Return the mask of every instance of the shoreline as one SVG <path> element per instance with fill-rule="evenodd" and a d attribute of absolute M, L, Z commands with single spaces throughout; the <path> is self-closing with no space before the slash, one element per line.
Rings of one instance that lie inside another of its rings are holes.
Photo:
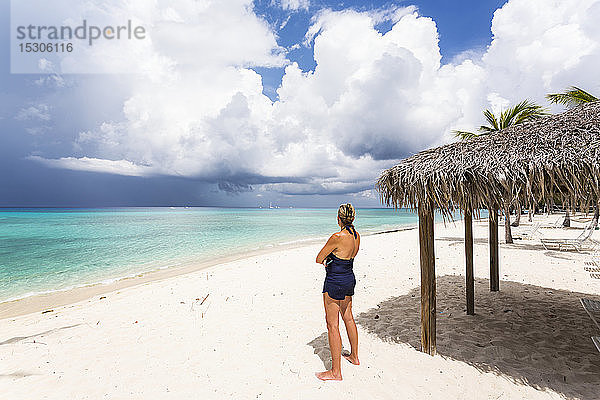
<path fill-rule="evenodd" d="M 18 317 L 39 312 L 44 313 L 54 311 L 54 309 L 66 306 L 119 290 L 189 274 L 199 271 L 229 263 L 257 256 L 312 246 L 322 242 L 324 238 L 316 238 L 297 241 L 293 243 L 276 244 L 269 247 L 246 251 L 215 259 L 156 269 L 138 273 L 132 276 L 116 277 L 108 283 L 103 281 L 40 293 L 28 295 L 14 299 L 0 302 L 0 320 Z M 417 225 L 407 226 L 389 230 L 364 233 L 363 237 L 387 234 L 417 229 Z M 436 224 L 442 224 L 445 222 L 439 222 Z"/>
<path fill-rule="evenodd" d="M 74 287 L 30 295 L 12 300 L 0 302 L 0 320 L 22 316 L 39 312 L 50 312 L 57 308 L 66 306 L 98 296 L 124 289 L 192 273 L 231 262 L 237 261 L 256 256 L 309 246 L 317 243 L 319 239 L 312 240 L 296 244 L 274 245 L 273 247 L 247 251 L 209 261 L 193 262 L 183 265 L 141 272 L 133 276 L 118 277 L 109 283 L 97 282 Z"/>

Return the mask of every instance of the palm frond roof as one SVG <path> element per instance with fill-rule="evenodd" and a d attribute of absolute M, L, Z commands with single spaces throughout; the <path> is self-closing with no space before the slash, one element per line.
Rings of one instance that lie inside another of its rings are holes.
<path fill-rule="evenodd" d="M 551 203 L 558 197 L 563 201 L 569 201 L 581 208 L 589 207 L 600 199 L 600 100 L 576 107 L 560 114 L 541 117 L 491 134 L 453 143 L 423 151 L 403 160 L 398 164 L 384 171 L 375 184 L 383 203 L 389 206 L 414 208 L 420 204 L 432 204 L 449 218 L 455 209 L 467 207 L 474 210 L 498 205 L 505 201 L 512 201 L 518 198 L 524 203 L 537 202 Z"/>

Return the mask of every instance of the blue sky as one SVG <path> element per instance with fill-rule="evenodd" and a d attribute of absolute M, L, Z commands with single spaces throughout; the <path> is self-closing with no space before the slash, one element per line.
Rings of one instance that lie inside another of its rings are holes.
<path fill-rule="evenodd" d="M 381 205 L 372 188 L 380 170 L 421 149 L 448 142 L 451 129 L 472 129 L 480 123 L 483 107 L 502 107 L 527 95 L 540 102 L 548 90 L 560 90 L 567 84 L 579 84 L 593 91 L 597 86 L 595 75 L 586 65 L 596 56 L 594 25 L 566 8 L 547 9 L 523 0 L 499 1 L 386 1 L 258 0 L 250 7 L 237 0 L 229 8 L 224 1 L 209 15 L 199 14 L 187 20 L 183 8 L 166 11 L 183 16 L 182 29 L 214 30 L 214 36 L 202 37 L 199 43 L 176 31 L 149 31 L 154 40 L 153 54 L 173 60 L 175 67 L 158 66 L 147 75 L 89 74 L 11 74 L 9 56 L 0 60 L 0 206 L 260 206 L 272 202 L 285 206 L 333 206 L 349 200 L 363 207 Z M 10 2 L 0 0 L 1 52 L 8 56 L 10 48 Z M 534 54 L 540 43 L 558 47 L 542 57 Z M 599 9 L 593 0 L 579 0 L 587 4 L 591 17 Z M 495 10 L 504 7 L 494 21 L 498 31 L 494 39 L 491 29 Z M 550 33 L 564 28 L 564 44 Z M 572 54 L 563 61 L 559 46 Z"/>
<path fill-rule="evenodd" d="M 307 10 L 301 10 L 294 12 L 283 10 L 270 0 L 255 1 L 256 12 L 265 18 L 272 25 L 279 26 L 287 20 L 283 29 L 278 29 L 279 43 L 287 47 L 302 41 L 312 18 L 320 9 L 327 8 L 335 10 L 342 10 L 350 8 L 360 10 L 383 8 L 395 5 L 413 5 L 417 6 L 421 15 L 431 17 L 437 24 L 439 35 L 439 43 L 443 62 L 450 62 L 453 58 L 467 50 L 475 50 L 480 51 L 490 44 L 492 36 L 490 27 L 494 11 L 502 6 L 507 1 L 503 0 L 487 0 L 483 1 L 471 0 L 456 1 L 438 0 L 403 1 L 390 2 L 382 1 L 313 1 Z M 264 93 L 274 101 L 277 97 L 276 90 L 280 85 L 283 74 L 283 68 L 256 68 L 255 70 L 263 76 Z M 287 56 L 291 61 L 295 61 L 305 71 L 313 70 L 315 66 L 312 48 L 302 48 L 290 52 Z M 376 26 L 383 34 L 392 28 L 389 22 Z"/>

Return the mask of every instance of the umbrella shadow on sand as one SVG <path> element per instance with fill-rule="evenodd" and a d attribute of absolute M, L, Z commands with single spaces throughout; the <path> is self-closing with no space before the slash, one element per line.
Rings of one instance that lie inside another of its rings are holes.
<path fill-rule="evenodd" d="M 466 315 L 464 277 L 448 275 L 437 278 L 437 355 L 464 362 L 483 372 L 491 372 L 503 376 L 517 384 L 534 387 L 539 390 L 550 389 L 567 397 L 596 398 L 600 390 L 600 380 L 597 375 L 600 370 L 600 355 L 589 338 L 600 333 L 579 303 L 579 298 L 584 297 L 600 300 L 598 296 L 506 281 L 501 281 L 499 292 L 489 292 L 489 280 L 475 279 L 475 316 Z M 420 288 L 416 287 L 406 294 L 383 301 L 374 308 L 357 316 L 357 321 L 360 326 L 385 341 L 406 344 L 420 350 Z M 309 343 L 322 360 L 330 363 L 327 345 L 327 334 L 325 333 Z"/>

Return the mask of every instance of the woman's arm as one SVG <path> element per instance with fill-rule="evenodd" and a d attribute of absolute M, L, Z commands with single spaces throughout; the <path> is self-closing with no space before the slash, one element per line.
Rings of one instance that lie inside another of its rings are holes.
<path fill-rule="evenodd" d="M 336 233 L 331 236 L 323 247 L 318 254 L 316 258 L 316 263 L 322 264 L 328 255 L 337 248 L 339 238 L 338 233 Z"/>

